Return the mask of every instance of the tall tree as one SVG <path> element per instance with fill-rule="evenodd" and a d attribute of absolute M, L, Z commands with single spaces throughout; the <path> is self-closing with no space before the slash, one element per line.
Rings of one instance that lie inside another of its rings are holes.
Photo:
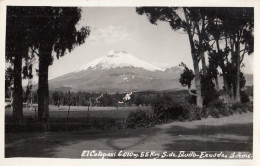
<path fill-rule="evenodd" d="M 39 69 L 38 73 L 39 77 L 38 88 L 38 118 L 40 122 L 47 122 L 49 117 L 49 99 L 48 76 L 48 68 L 52 63 L 54 59 L 53 54 L 56 54 L 57 59 L 60 57 L 65 55 L 66 51 L 71 52 L 74 48 L 74 47 L 84 43 L 86 38 L 89 34 L 90 31 L 88 27 L 83 27 L 78 31 L 76 26 L 81 17 L 81 8 L 71 7 L 68 8 L 64 7 L 38 7 L 33 9 L 31 14 L 31 24 L 35 26 L 32 27 L 32 31 L 34 44 L 34 48 L 38 51 L 33 52 L 38 55 L 39 59 Z"/>
<path fill-rule="evenodd" d="M 241 68 L 243 65 L 243 60 L 245 55 L 249 55 L 253 52 L 254 40 L 253 34 L 254 24 L 254 13 L 253 8 L 213 8 L 211 13 L 208 13 L 208 16 L 212 18 L 212 20 L 209 24 L 208 32 L 210 37 L 214 40 L 215 47 L 210 54 L 211 57 L 215 57 L 215 60 L 218 61 L 219 65 L 222 70 L 222 72 L 224 83 L 224 88 L 226 92 L 227 100 L 229 102 L 240 102 L 240 93 L 241 85 L 240 87 L 241 77 Z"/>
<path fill-rule="evenodd" d="M 196 102 L 198 107 L 203 108 L 203 101 L 201 93 L 201 82 L 199 64 L 200 60 L 202 60 L 203 73 L 206 74 L 206 64 L 204 54 L 205 50 L 204 47 L 206 46 L 204 40 L 205 40 L 206 16 L 204 10 L 207 8 L 189 8 L 185 7 L 181 8 L 173 7 L 140 7 L 136 9 L 137 13 L 141 15 L 145 14 L 148 18 L 151 23 L 156 25 L 157 21 L 161 21 L 168 22 L 170 26 L 173 30 L 179 30 L 181 29 L 188 34 L 189 42 L 191 50 L 191 54 L 193 62 L 194 72 L 195 76 L 195 80 L 196 94 L 193 93 L 192 95 L 196 96 Z"/>
<path fill-rule="evenodd" d="M 17 7 L 11 6 L 13 7 L 7 7 L 6 36 L 6 61 L 11 63 L 13 67 L 12 77 L 13 77 L 13 116 L 14 122 L 19 123 L 21 123 L 23 115 L 22 102 L 22 91 L 23 93 L 22 86 L 22 60 L 28 56 L 28 50 L 30 46 L 29 33 L 29 18 L 23 16 L 27 15 L 27 8 L 25 7 Z"/>
<path fill-rule="evenodd" d="M 254 40 L 253 36 L 254 20 L 253 8 L 233 8 L 230 10 L 228 10 L 223 13 L 228 14 L 229 14 L 229 17 L 222 15 L 223 23 L 224 28 L 226 33 L 229 38 L 230 43 L 232 60 L 235 65 L 236 70 L 234 88 L 235 86 L 234 94 L 235 92 L 235 102 L 240 102 L 240 73 L 241 73 L 240 69 L 245 55 L 248 54 L 248 55 L 252 53 L 253 51 L 253 46 Z"/>

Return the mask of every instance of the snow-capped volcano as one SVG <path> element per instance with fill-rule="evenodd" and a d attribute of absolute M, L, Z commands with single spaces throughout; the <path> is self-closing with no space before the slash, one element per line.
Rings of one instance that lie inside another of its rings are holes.
<path fill-rule="evenodd" d="M 89 69 L 110 69 L 126 67 L 130 67 L 141 68 L 151 71 L 162 71 L 164 70 L 154 65 L 144 61 L 124 51 L 111 51 L 106 55 L 102 56 L 83 66 L 75 72 L 78 72 Z"/>
<path fill-rule="evenodd" d="M 149 63 L 139 59 L 132 55 L 123 51 L 111 51 L 106 55 L 102 56 L 87 64 L 78 69 L 77 71 L 69 73 L 59 77 L 49 80 L 49 86 L 50 90 L 67 91 L 69 90 L 74 91 L 101 92 L 116 93 L 133 92 L 153 90 L 157 91 L 179 89 L 186 89 L 184 86 L 183 88 L 179 82 L 180 73 L 182 73 L 182 69 L 176 66 L 163 70 L 155 65 Z"/>
<path fill-rule="evenodd" d="M 161 90 L 176 89 L 183 88 L 179 82 L 179 76 L 181 72 L 181 68 L 173 68 L 166 70 L 164 70 L 157 66 L 144 61 L 126 52 L 122 51 L 111 51 L 106 55 L 102 56 L 83 66 L 78 69 L 78 70 L 53 79 L 49 81 L 49 85 L 50 89 L 54 89 L 58 90 L 69 89 L 73 91 L 103 92 L 114 93 L 133 92 L 151 90 Z"/>

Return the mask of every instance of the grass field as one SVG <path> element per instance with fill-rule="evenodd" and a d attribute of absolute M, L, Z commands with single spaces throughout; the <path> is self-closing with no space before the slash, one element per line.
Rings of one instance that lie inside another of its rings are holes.
<path fill-rule="evenodd" d="M 70 109 L 69 114 L 69 118 L 85 118 L 89 116 L 90 117 L 104 117 L 116 119 L 121 119 L 128 115 L 131 112 L 135 110 L 140 109 L 144 111 L 149 111 L 150 107 L 101 107 L 89 107 L 89 111 L 87 106 L 71 106 Z M 50 118 L 63 118 L 67 117 L 68 111 L 69 106 L 61 106 L 59 107 L 51 105 L 49 107 Z M 34 116 L 37 114 L 37 110 L 36 109 L 36 114 L 34 109 L 30 110 L 30 108 L 23 107 L 23 113 L 24 117 L 29 117 Z M 6 117 L 10 117 L 12 115 L 12 111 L 10 107 L 5 110 Z"/>
<path fill-rule="evenodd" d="M 80 106 L 71 106 L 68 116 L 68 106 L 59 106 L 61 107 L 54 106 L 50 106 L 50 122 L 51 130 L 55 131 L 82 130 L 88 128 L 93 128 L 104 129 L 116 127 L 117 128 L 123 128 L 124 122 L 129 113 L 135 110 L 140 109 L 148 112 L 152 109 L 149 107 L 94 107 L 90 107 L 88 112 L 88 107 Z M 33 125 L 33 119 L 37 117 L 37 112 L 28 108 L 24 107 L 23 112 L 24 117 L 23 122 L 24 120 L 24 125 Z M 12 111 L 10 107 L 5 110 L 5 116 L 6 132 L 13 132 L 10 130 L 12 123 L 11 124 L 12 118 Z M 33 129 L 33 126 L 28 127 Z"/>

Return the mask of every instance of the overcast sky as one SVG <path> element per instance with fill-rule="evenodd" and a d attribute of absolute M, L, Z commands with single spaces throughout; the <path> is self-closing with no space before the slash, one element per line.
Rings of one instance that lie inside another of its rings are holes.
<path fill-rule="evenodd" d="M 49 78 L 51 79 L 56 77 L 76 70 L 81 66 L 91 61 L 100 56 L 105 55 L 111 50 L 121 50 L 126 51 L 135 56 L 141 59 L 161 67 L 166 67 L 175 66 L 183 62 L 193 69 L 188 38 L 187 34 L 180 32 L 173 31 L 167 23 L 160 22 L 157 26 L 151 24 L 145 16 L 140 16 L 135 12 L 135 8 L 125 7 L 90 7 L 86 8 L 82 8 L 82 18 L 78 26 L 83 26 L 88 25 L 91 29 L 90 35 L 84 44 L 78 47 L 74 50 L 58 60 L 55 60 L 49 71 Z M 245 58 L 244 62 L 246 67 L 243 69 L 245 73 L 252 73 L 252 55 L 251 58 Z"/>

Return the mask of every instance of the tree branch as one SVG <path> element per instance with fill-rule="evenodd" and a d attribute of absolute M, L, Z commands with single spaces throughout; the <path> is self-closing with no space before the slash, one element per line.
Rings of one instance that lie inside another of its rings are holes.
<path fill-rule="evenodd" d="M 192 34 L 192 38 L 194 36 L 195 32 L 195 26 L 193 26 Z"/>
<path fill-rule="evenodd" d="M 215 41 L 210 45 L 212 47 L 215 43 L 217 41 L 213 40 Z"/>
<path fill-rule="evenodd" d="M 201 56 L 197 56 L 197 61 L 199 62 L 200 61 L 202 57 Z"/>
<path fill-rule="evenodd" d="M 190 88 L 188 88 L 188 91 L 190 95 L 198 97 L 198 95 L 194 93 L 191 92 Z"/>
<path fill-rule="evenodd" d="M 31 48 L 31 51 L 37 55 L 39 56 L 39 54 L 34 50 L 36 49 Z"/>
<path fill-rule="evenodd" d="M 244 58 L 245 52 L 246 54 L 246 49 L 244 49 L 244 51 L 241 57 L 240 62 L 241 64 Z"/>

